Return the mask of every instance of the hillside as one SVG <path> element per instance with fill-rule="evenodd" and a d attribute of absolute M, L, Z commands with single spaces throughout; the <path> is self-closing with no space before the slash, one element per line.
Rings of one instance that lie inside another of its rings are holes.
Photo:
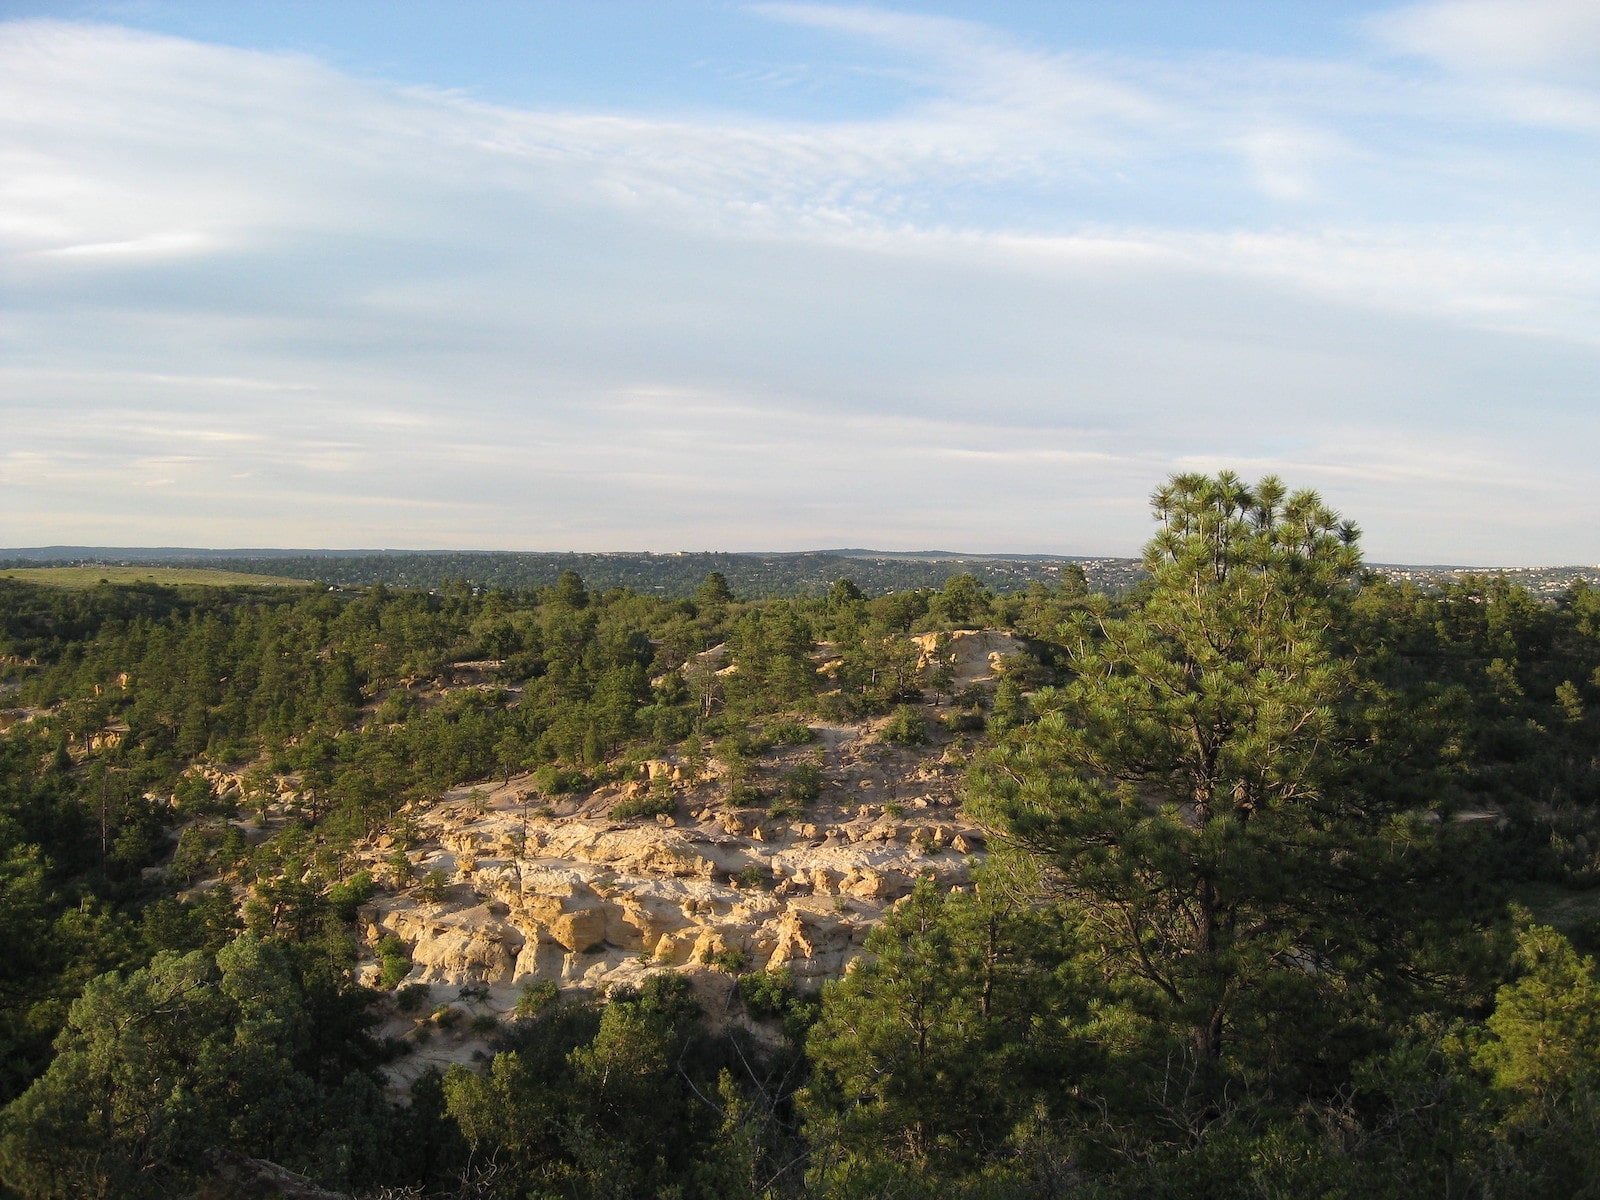
<path fill-rule="evenodd" d="M 1007 593 L 960 572 L 940 586 L 873 595 L 843 579 L 814 596 L 746 601 L 711 571 L 682 600 L 599 587 L 570 571 L 537 591 L 487 589 L 456 578 L 434 589 L 163 586 L 148 579 L 67 589 L 0 577 L 0 759 L 7 945 L 0 959 L 7 1123 L 0 1131 L 0 1177 L 43 1199 L 33 1180 L 95 1178 L 108 1194 L 184 1194 L 214 1170 L 285 1178 L 274 1163 L 350 1195 L 525 1195 L 558 1178 L 652 1196 L 684 1179 L 848 1160 L 946 1191 L 978 1170 L 1019 1198 L 1049 1163 L 1102 1152 L 1104 1131 L 1075 1123 L 1102 1103 L 1150 1159 L 1092 1168 L 1129 1194 L 1196 1160 L 1141 1097 L 1172 1082 L 1250 1095 L 1273 1130 L 1294 1130 L 1350 1180 L 1399 1170 L 1381 1128 L 1356 1151 L 1321 1141 L 1324 1120 L 1358 1121 L 1318 1079 L 1365 1080 L 1412 1029 L 1456 1028 L 1498 1046 L 1528 962 L 1565 963 L 1562 988 L 1581 993 L 1600 934 L 1594 741 L 1600 671 L 1595 591 L 1579 584 L 1548 600 L 1502 576 L 1429 577 L 1424 586 L 1364 572 L 1349 540 L 1326 528 L 1306 542 L 1301 523 L 1276 536 L 1242 525 L 1229 553 L 1258 553 L 1235 585 L 1215 578 L 1217 555 L 1157 558 L 1149 587 L 1122 598 L 1091 594 L 1076 576 Z M 1499 1154 L 1525 1094 L 1452 1040 L 1429 1051 L 1476 1090 L 1458 1111 L 1491 1112 Z M 88 1102 L 123 1083 L 143 1090 L 109 1132 Z M 919 1126 L 983 1152 L 906 1152 Z M 696 1195 L 818 1195 L 797 1174 L 792 1186 Z M 1212 987 L 1224 1031 L 1187 996 Z M 1032 1111 L 1044 1141 L 1018 1141 Z"/>

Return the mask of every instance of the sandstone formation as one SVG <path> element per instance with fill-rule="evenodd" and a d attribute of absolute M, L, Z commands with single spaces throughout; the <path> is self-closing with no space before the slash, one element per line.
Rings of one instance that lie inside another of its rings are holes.
<path fill-rule="evenodd" d="M 995 630 L 957 630 L 946 633 L 932 633 L 917 635 L 912 638 L 919 650 L 918 670 L 941 666 L 950 669 L 953 687 L 958 689 L 973 685 L 994 682 L 1002 672 L 1002 661 L 1006 656 L 1024 652 L 1025 646 L 1017 637 Z"/>
<path fill-rule="evenodd" d="M 866 723 L 813 726 L 814 742 L 769 754 L 760 767 L 768 786 L 801 761 L 819 766 L 823 792 L 814 802 L 772 810 L 730 807 L 714 769 L 694 781 L 675 759 L 652 760 L 630 778 L 554 802 L 538 796 L 529 777 L 454 789 L 413 816 L 420 835 L 404 854 L 414 881 L 433 875 L 434 886 L 383 890 L 360 912 L 360 928 L 369 951 L 387 936 L 401 940 L 413 964 L 404 983 L 427 988 L 426 1000 L 410 1016 L 396 1015 L 387 1033 L 427 1035 L 396 1071 L 397 1084 L 429 1065 L 470 1060 L 482 1047 L 481 1031 L 510 1012 L 526 985 L 540 981 L 596 992 L 668 969 L 687 973 L 699 991 L 725 1006 L 735 972 L 785 968 L 802 987 L 844 974 L 882 914 L 926 875 L 946 889 L 966 885 L 984 834 L 959 814 L 960 757 L 937 745 L 914 750 L 882 745 Z M 609 810 L 644 784 L 673 797 L 673 816 L 612 820 Z M 369 868 L 381 879 L 398 847 L 384 835 L 363 850 Z M 373 952 L 361 968 L 370 983 L 382 969 Z"/>
<path fill-rule="evenodd" d="M 593 988 L 633 980 L 656 968 L 723 961 L 758 969 L 786 967 L 800 980 L 840 975 L 885 906 L 908 893 L 919 875 L 931 875 L 944 887 L 968 881 L 967 856 L 982 848 L 982 834 L 956 813 L 952 766 L 868 745 L 869 758 L 848 751 L 862 733 L 835 727 L 828 794 L 796 816 L 773 817 L 763 810 L 726 808 L 716 799 L 717 784 L 674 785 L 678 816 L 620 822 L 605 815 L 627 787 L 614 785 L 536 816 L 525 778 L 491 788 L 455 789 L 416 818 L 425 840 L 413 855 L 416 876 L 438 871 L 449 883 L 448 893 L 433 903 L 407 892 L 381 896 L 363 912 L 366 938 L 397 935 L 411 950 L 413 981 L 431 984 L 513 986 L 540 979 Z M 651 777 L 671 779 L 676 763 L 650 763 Z M 374 843 L 369 852 L 375 870 L 390 851 Z"/>

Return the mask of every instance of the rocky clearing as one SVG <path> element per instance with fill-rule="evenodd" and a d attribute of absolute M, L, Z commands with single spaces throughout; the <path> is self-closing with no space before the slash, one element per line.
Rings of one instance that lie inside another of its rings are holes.
<path fill-rule="evenodd" d="M 916 748 L 888 745 L 877 736 L 884 719 L 848 724 L 811 724 L 812 742 L 773 750 L 759 760 L 754 781 L 765 786 L 804 762 L 819 768 L 819 796 L 785 815 L 730 805 L 722 768 L 713 760 L 698 777 L 676 758 L 645 763 L 637 778 L 551 801 L 539 796 L 528 776 L 455 788 L 414 815 L 417 833 L 403 853 L 414 879 L 432 877 L 435 887 L 384 890 L 359 912 L 365 946 L 361 978 L 375 984 L 382 970 L 375 947 L 390 935 L 406 945 L 413 966 L 404 983 L 429 991 L 412 1016 L 395 1011 L 385 1032 L 411 1041 L 417 1049 L 397 1066 L 399 1084 L 430 1066 L 471 1060 L 482 1051 L 496 1021 L 512 1012 L 527 985 L 547 980 L 562 988 L 598 992 L 669 968 L 687 973 L 713 1021 L 728 1010 L 735 971 L 783 968 L 804 988 L 845 972 L 882 914 L 926 875 L 943 888 L 963 887 L 984 847 L 984 833 L 960 814 L 958 790 L 965 759 L 963 743 L 930 718 L 931 741 Z M 971 633 L 953 642 L 957 686 L 992 683 L 999 656 L 1018 648 L 1006 635 Z M 626 821 L 609 816 L 616 804 L 646 793 L 672 799 L 673 814 Z M 398 845 L 386 834 L 360 847 L 362 860 L 379 879 L 390 873 Z"/>

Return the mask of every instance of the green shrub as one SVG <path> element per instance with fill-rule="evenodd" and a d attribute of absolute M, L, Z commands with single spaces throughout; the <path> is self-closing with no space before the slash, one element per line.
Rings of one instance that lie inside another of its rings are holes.
<path fill-rule="evenodd" d="M 498 1019 L 493 1013 L 482 1013 L 474 1016 L 471 1021 L 470 1026 L 473 1033 L 482 1036 L 486 1036 L 494 1032 L 498 1027 Z"/>
<path fill-rule="evenodd" d="M 650 818 L 660 815 L 672 815 L 676 810 L 676 801 L 670 794 L 664 795 L 653 793 L 648 793 L 632 799 L 623 801 L 613 806 L 610 812 L 611 818 L 618 820 L 641 818 Z"/>
<path fill-rule="evenodd" d="M 430 1016 L 432 1023 L 442 1029 L 451 1029 L 461 1022 L 463 1015 L 462 1011 L 450 1005 L 446 1004 L 437 1007 Z"/>
<path fill-rule="evenodd" d="M 427 1001 L 431 992 L 429 985 L 421 983 L 412 983 L 401 987 L 395 995 L 395 1005 L 398 1010 L 405 1013 L 413 1013 L 419 1011 Z"/>
<path fill-rule="evenodd" d="M 758 1018 L 773 1018 L 782 1016 L 788 1009 L 792 1000 L 793 990 L 793 976 L 785 969 L 747 973 L 738 979 L 738 989 L 741 1000 L 749 1014 Z"/>
<path fill-rule="evenodd" d="M 946 729 L 953 733 L 974 733 L 983 731 L 986 726 L 986 719 L 981 707 L 959 708 L 944 714 L 941 719 Z"/>
<path fill-rule="evenodd" d="M 770 882 L 770 871 L 758 865 L 751 865 L 738 872 L 734 877 L 742 888 L 760 888 L 768 886 Z"/>
<path fill-rule="evenodd" d="M 183 884 L 187 884 L 210 873 L 214 868 L 222 835 L 215 825 L 196 823 L 185 828 L 179 836 L 178 844 L 170 864 L 170 870 L 174 879 Z"/>
<path fill-rule="evenodd" d="M 412 697 L 405 690 L 391 690 L 377 707 L 373 719 L 377 724 L 390 725 L 403 723 L 413 711 Z"/>
<path fill-rule="evenodd" d="M 221 804 L 208 781 L 200 775 L 186 774 L 178 780 L 173 790 L 173 797 L 178 808 L 186 814 L 212 814 L 224 811 L 231 806 Z"/>
<path fill-rule="evenodd" d="M 767 731 L 754 732 L 742 726 L 733 730 L 717 741 L 713 749 L 714 756 L 734 770 L 748 760 L 771 749 L 774 740 Z"/>
<path fill-rule="evenodd" d="M 764 735 L 772 744 L 787 745 L 804 745 L 814 740 L 816 733 L 807 725 L 800 721 L 789 720 L 769 724 L 764 731 Z"/>
<path fill-rule="evenodd" d="M 378 942 L 377 951 L 382 967 L 378 986 L 383 990 L 388 990 L 397 986 L 411 970 L 412 963 L 405 945 L 399 938 L 393 935 L 387 935 Z"/>
<path fill-rule="evenodd" d="M 539 980 L 526 983 L 522 989 L 514 1011 L 516 1016 L 521 1019 L 530 1019 L 538 1016 L 559 1000 L 559 987 L 551 980 Z"/>
<path fill-rule="evenodd" d="M 565 768 L 553 763 L 547 763 L 534 772 L 532 780 L 537 789 L 547 795 L 563 795 L 581 790 L 590 782 L 582 771 L 572 768 Z"/>
<path fill-rule="evenodd" d="M 731 805 L 738 807 L 754 807 L 762 805 L 766 800 L 765 793 L 759 788 L 744 782 L 738 782 L 730 785 L 728 792 L 727 802 Z"/>
<path fill-rule="evenodd" d="M 819 766 L 812 762 L 804 762 L 797 765 L 783 776 L 784 792 L 790 799 L 803 803 L 817 799 L 821 790 L 821 771 Z"/>
<path fill-rule="evenodd" d="M 444 899 L 448 891 L 449 884 L 447 878 L 441 870 L 433 869 L 428 872 L 416 888 L 417 894 L 424 901 L 430 903 L 438 903 Z"/>
<path fill-rule="evenodd" d="M 397 847 L 385 861 L 386 872 L 390 886 L 398 889 L 409 885 L 413 878 L 413 867 L 405 851 Z"/>
<path fill-rule="evenodd" d="M 928 724 L 926 716 L 920 708 L 903 704 L 896 708 L 879 734 L 881 740 L 888 743 L 911 746 L 920 745 L 928 741 Z"/>
<path fill-rule="evenodd" d="M 726 949 L 711 956 L 708 964 L 731 975 L 739 975 L 748 967 L 748 959 L 744 952 L 736 949 Z"/>
<path fill-rule="evenodd" d="M 370 871 L 362 870 L 353 875 L 350 879 L 334 884 L 328 891 L 329 906 L 338 918 L 347 923 L 354 921 L 360 906 L 369 902 L 375 893 L 376 885 Z"/>
<path fill-rule="evenodd" d="M 1032 716 L 1028 701 L 1017 681 L 1010 677 L 1004 677 L 996 686 L 991 706 L 989 724 L 997 734 L 1030 722 Z"/>

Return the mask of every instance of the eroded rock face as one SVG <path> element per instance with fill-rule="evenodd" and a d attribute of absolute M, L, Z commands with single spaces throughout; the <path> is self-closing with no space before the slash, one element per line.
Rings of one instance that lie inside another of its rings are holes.
<path fill-rule="evenodd" d="M 561 803 L 553 816 L 532 817 L 528 781 L 520 778 L 491 788 L 457 789 L 417 817 L 427 840 L 411 851 L 418 875 L 437 870 L 451 882 L 447 896 L 431 904 L 407 894 L 380 896 L 366 911 L 369 942 L 391 933 L 410 947 L 412 983 L 490 988 L 503 1011 L 523 984 L 536 980 L 592 988 L 634 982 L 660 968 L 693 969 L 709 964 L 752 969 L 787 968 L 797 979 L 818 981 L 843 974 L 882 913 L 927 874 L 944 887 L 964 886 L 983 835 L 958 814 L 955 791 L 960 769 L 941 760 L 937 747 L 919 753 L 877 745 L 864 726 L 817 726 L 817 742 L 785 753 L 823 766 L 823 795 L 797 815 L 727 807 L 715 778 L 691 784 L 673 761 L 652 761 L 640 771 L 672 789 L 677 811 L 673 818 L 617 821 L 607 814 L 633 780 Z M 380 838 L 368 851 L 374 865 L 392 851 Z M 974 659 L 997 648 L 975 640 Z"/>
<path fill-rule="evenodd" d="M 1001 672 L 1002 658 L 1024 651 L 1024 644 L 1012 635 L 994 630 L 957 630 L 946 633 L 930 633 L 915 636 L 912 640 L 917 644 L 920 652 L 919 669 L 942 664 L 951 670 L 954 686 L 963 687 L 978 683 L 993 682 Z"/>

